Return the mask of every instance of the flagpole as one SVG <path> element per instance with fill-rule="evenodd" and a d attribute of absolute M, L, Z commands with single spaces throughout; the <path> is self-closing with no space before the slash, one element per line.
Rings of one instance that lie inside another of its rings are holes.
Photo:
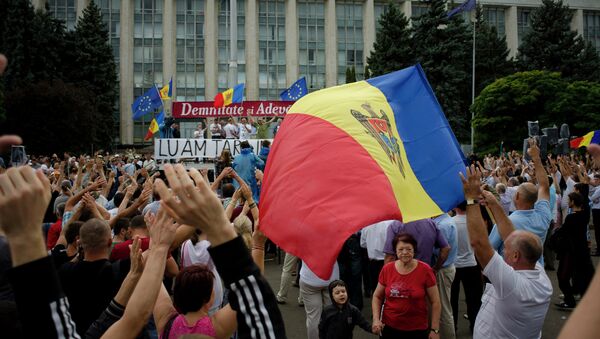
<path fill-rule="evenodd" d="M 475 62 L 476 58 L 476 29 L 477 17 L 476 13 L 473 22 L 473 36 L 472 59 L 472 100 L 471 104 L 474 105 L 475 95 L 475 76 L 476 66 Z M 471 152 L 474 153 L 474 124 L 473 126 L 474 112 L 471 105 Z"/>

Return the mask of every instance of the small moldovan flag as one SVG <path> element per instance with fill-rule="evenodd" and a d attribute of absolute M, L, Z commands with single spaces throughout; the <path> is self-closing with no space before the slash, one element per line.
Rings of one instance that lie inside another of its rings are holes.
<path fill-rule="evenodd" d="M 171 78 L 168 85 L 165 85 L 160 91 L 160 95 L 162 100 L 166 100 L 171 98 L 172 94 L 172 78 Z"/>
<path fill-rule="evenodd" d="M 156 134 L 159 130 L 159 125 L 163 124 L 164 118 L 164 111 L 161 111 L 161 112 L 157 117 L 152 119 L 149 129 L 144 139 L 144 140 L 148 140 L 152 138 L 154 134 Z"/>
<path fill-rule="evenodd" d="M 221 107 L 228 106 L 234 103 L 242 103 L 243 99 L 245 84 L 243 83 L 237 85 L 233 88 L 231 88 L 223 92 L 217 94 L 214 99 L 214 107 L 217 108 Z"/>
<path fill-rule="evenodd" d="M 145 94 L 136 99 L 132 106 L 133 119 L 138 119 L 147 114 L 152 112 L 156 109 L 162 107 L 162 101 L 158 90 L 156 86 L 152 86 Z"/>
<path fill-rule="evenodd" d="M 587 147 L 591 144 L 600 144 L 600 130 L 596 130 L 588 133 L 582 137 L 576 138 L 570 141 L 570 146 L 572 149 L 576 149 L 582 147 Z"/>
<path fill-rule="evenodd" d="M 417 65 L 409 68 L 371 79 L 325 89 L 306 95 L 291 106 L 277 134 L 277 141 L 271 149 L 264 176 L 261 198 L 261 228 L 270 239 L 284 250 L 301 258 L 316 275 L 323 279 L 329 278 L 336 258 L 346 239 L 363 227 L 385 220 L 401 220 L 408 222 L 440 215 L 452 209 L 465 200 L 462 185 L 458 172 L 465 173 L 465 158 L 421 67 Z"/>
<path fill-rule="evenodd" d="M 306 78 L 302 77 L 293 84 L 287 89 L 281 92 L 280 96 L 281 100 L 286 101 L 295 101 L 299 99 L 308 93 Z"/>

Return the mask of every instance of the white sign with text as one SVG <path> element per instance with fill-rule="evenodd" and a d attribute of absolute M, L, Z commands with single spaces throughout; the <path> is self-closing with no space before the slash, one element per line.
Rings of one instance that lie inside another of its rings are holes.
<path fill-rule="evenodd" d="M 180 138 L 176 139 L 164 139 L 156 138 L 154 145 L 154 157 L 158 160 L 175 160 L 185 158 L 216 158 L 222 153 L 223 149 L 229 149 L 233 157 L 241 152 L 240 144 L 243 140 L 235 139 L 184 139 Z M 267 140 L 272 141 L 272 139 L 250 139 L 246 140 L 253 148 L 253 152 L 258 155 L 262 146 L 262 141 Z"/>

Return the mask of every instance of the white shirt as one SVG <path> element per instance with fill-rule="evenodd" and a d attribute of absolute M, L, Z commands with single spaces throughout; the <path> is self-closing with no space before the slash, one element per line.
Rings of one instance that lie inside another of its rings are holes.
<path fill-rule="evenodd" d="M 592 209 L 600 209 L 600 187 L 595 187 L 591 185 L 590 186 L 590 194 L 589 196 L 592 203 Z"/>
<path fill-rule="evenodd" d="M 214 301 L 209 310 L 209 314 L 213 314 L 219 309 L 223 299 L 223 288 L 220 277 L 209 254 L 208 249 L 210 246 L 210 242 L 206 240 L 201 240 L 194 245 L 190 240 L 188 240 L 183 243 L 181 253 L 182 251 L 182 266 L 187 267 L 196 264 L 202 264 L 207 266 L 211 270 L 214 275 L 213 289 L 214 293 Z"/>
<path fill-rule="evenodd" d="M 360 242 L 360 246 L 367 249 L 369 259 L 374 260 L 384 260 L 385 254 L 383 250 L 386 240 L 388 227 L 395 221 L 393 220 L 388 220 L 373 224 L 362 229 L 361 234 Z"/>
<path fill-rule="evenodd" d="M 245 124 L 239 123 L 238 125 L 239 135 L 239 139 L 242 140 L 248 140 L 252 132 L 252 125 L 248 124 L 249 123 Z"/>
<path fill-rule="evenodd" d="M 567 209 L 569 208 L 568 204 L 569 200 L 568 195 L 574 191 L 576 183 L 570 176 L 566 180 L 566 186 L 567 186 L 562 195 L 561 204 L 561 208 L 563 209 Z"/>
<path fill-rule="evenodd" d="M 506 193 L 510 200 L 511 201 L 509 209 L 510 212 L 514 212 L 516 209 L 515 205 L 514 204 L 514 198 L 517 192 L 518 188 L 518 186 L 515 186 L 511 187 L 507 187 L 506 189 Z"/>
<path fill-rule="evenodd" d="M 452 219 L 456 226 L 457 232 L 457 241 L 458 245 L 457 256 L 454 264 L 456 268 L 472 267 L 477 265 L 473 250 L 471 246 L 468 232 L 467 227 L 466 215 L 455 215 Z"/>
<path fill-rule="evenodd" d="M 233 139 L 237 138 L 238 131 L 236 126 L 232 124 L 228 123 L 223 129 L 225 133 L 225 137 L 229 139 Z"/>
<path fill-rule="evenodd" d="M 305 262 L 302 262 L 300 273 L 300 280 L 305 283 L 313 287 L 326 287 L 333 281 L 339 279 L 339 267 L 337 261 L 335 261 L 332 273 L 328 280 L 322 280 L 317 276 L 310 270 Z"/>
<path fill-rule="evenodd" d="M 214 136 L 221 136 L 222 128 L 220 124 L 216 123 L 211 123 L 209 127 L 211 132 L 211 135 Z"/>
<path fill-rule="evenodd" d="M 144 168 L 149 171 L 153 171 L 156 167 L 156 165 L 154 159 L 149 159 L 151 160 L 144 160 L 142 166 Z"/>
<path fill-rule="evenodd" d="M 551 283 L 542 266 L 538 261 L 534 270 L 515 270 L 507 264 L 496 251 L 483 272 L 492 283 L 487 283 L 482 299 L 482 304 L 475 323 L 473 337 L 474 339 L 503 338 L 528 339 L 540 338 L 543 325 L 553 291 Z"/>

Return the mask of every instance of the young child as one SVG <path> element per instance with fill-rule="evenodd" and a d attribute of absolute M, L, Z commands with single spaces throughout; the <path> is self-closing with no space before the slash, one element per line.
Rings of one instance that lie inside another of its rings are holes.
<path fill-rule="evenodd" d="M 319 327 L 319 339 L 352 339 L 353 328 L 357 325 L 367 332 L 372 333 L 372 328 L 371 323 L 366 320 L 359 310 L 348 302 L 348 297 L 345 283 L 341 280 L 335 280 L 329 284 L 329 291 L 332 302 L 332 304 L 325 307 L 322 312 Z"/>

